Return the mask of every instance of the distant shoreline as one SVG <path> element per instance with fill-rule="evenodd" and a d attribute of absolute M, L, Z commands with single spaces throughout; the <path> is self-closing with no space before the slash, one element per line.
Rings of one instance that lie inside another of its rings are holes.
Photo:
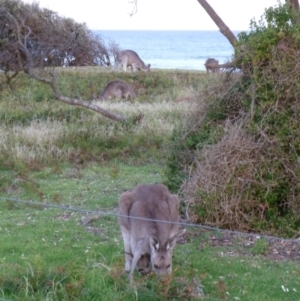
<path fill-rule="evenodd" d="M 221 65 L 230 60 L 233 54 L 234 50 L 232 46 L 223 34 L 216 30 L 126 30 L 94 30 L 93 32 L 100 35 L 107 44 L 114 42 L 118 45 L 120 49 L 130 49 L 136 51 L 144 62 L 151 65 L 152 68 L 163 69 L 198 70 L 205 71 L 204 63 L 209 58 L 215 58 Z M 234 35 L 240 32 L 234 31 Z"/>
<path fill-rule="evenodd" d="M 105 29 L 91 29 L 92 32 L 97 31 L 95 32 L 104 31 L 118 31 L 131 32 L 129 31 L 138 32 L 143 32 L 141 31 L 150 32 L 220 32 L 220 30 L 173 30 L 175 29 L 169 30 L 155 30 L 151 29 L 146 30 L 142 29 Z M 246 32 L 249 30 L 233 30 L 232 32 L 235 34 L 242 32 Z"/>

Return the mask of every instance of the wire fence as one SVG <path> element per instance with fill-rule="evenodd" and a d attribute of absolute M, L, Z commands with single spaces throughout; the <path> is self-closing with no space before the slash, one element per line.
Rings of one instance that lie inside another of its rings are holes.
<path fill-rule="evenodd" d="M 192 223 L 186 222 L 175 222 L 163 220 L 153 219 L 140 217 L 136 216 L 132 216 L 124 215 L 112 212 L 113 211 L 93 210 L 86 209 L 65 205 L 60 205 L 49 203 L 40 202 L 36 202 L 29 200 L 25 200 L 6 197 L 1 197 L 0 195 L 0 199 L 11 202 L 20 203 L 27 205 L 34 206 L 38 206 L 46 208 L 50 208 L 68 211 L 78 212 L 86 214 L 92 214 L 105 216 L 109 216 L 129 218 L 134 219 L 148 221 L 163 223 L 172 224 L 177 224 L 182 227 L 189 227 L 198 228 L 221 233 L 230 233 L 242 236 L 249 236 L 247 237 L 257 236 L 260 238 L 270 239 L 291 242 L 299 242 L 300 244 L 300 239 L 294 239 L 284 238 L 280 237 L 249 232 L 248 233 L 244 232 L 225 229 L 199 224 Z"/>
<path fill-rule="evenodd" d="M 30 200 L 26 200 L 14 198 L 0 196 L 0 200 L 10 202 L 22 204 L 29 206 L 33 206 L 45 208 L 49 208 L 67 211 L 77 212 L 86 215 L 93 214 L 91 215 L 107 216 L 122 217 L 141 220 L 163 223 L 173 224 L 177 224 L 182 227 L 189 227 L 194 228 L 203 229 L 220 233 L 228 233 L 247 237 L 254 236 L 258 238 L 263 238 L 268 239 L 279 240 L 282 242 L 291 242 L 296 243 L 300 245 L 300 239 L 291 239 L 274 236 L 257 234 L 258 233 L 248 233 L 237 231 L 222 229 L 205 225 L 186 222 L 172 222 L 164 220 L 152 219 L 135 216 L 122 215 L 112 211 L 97 210 L 93 210 L 76 207 L 68 205 L 60 205 L 51 203 L 41 202 L 37 202 Z M 2 298 L 0 296 L 0 301 L 14 301 L 14 300 Z"/>

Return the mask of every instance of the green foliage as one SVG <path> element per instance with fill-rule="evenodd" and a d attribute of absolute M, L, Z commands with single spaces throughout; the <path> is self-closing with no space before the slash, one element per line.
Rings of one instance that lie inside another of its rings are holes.
<path fill-rule="evenodd" d="M 265 10 L 265 14 L 261 18 L 258 23 L 256 21 L 252 20 L 250 24 L 250 33 L 243 32 L 238 35 L 238 41 L 239 41 L 235 50 L 237 58 L 242 52 L 242 64 L 248 64 L 252 66 L 254 71 L 262 64 L 267 63 L 273 56 L 273 51 L 280 41 L 284 40 L 286 38 L 291 38 L 295 46 L 299 41 L 300 36 L 299 31 L 299 22 L 295 22 L 299 17 L 296 11 L 290 9 L 288 4 L 287 4 L 276 7 L 271 7 Z"/>
<path fill-rule="evenodd" d="M 263 239 L 259 239 L 255 242 L 251 251 L 252 254 L 257 255 L 263 255 L 267 253 L 268 251 L 269 246 L 268 242 L 265 239 L 261 238 Z"/>
<path fill-rule="evenodd" d="M 62 66 L 65 60 L 69 60 L 71 55 L 73 59 L 68 63 L 76 66 L 97 65 L 110 65 L 110 60 L 109 56 L 111 49 L 105 45 L 104 41 L 87 28 L 86 24 L 80 24 L 71 19 L 60 16 L 55 12 L 45 8 L 40 8 L 37 2 L 29 4 L 19 0 L 1 0 L 2 17 L 0 23 L 0 51 L 5 54 L 2 55 L 0 65 L 3 70 L 10 71 L 25 71 L 18 60 L 22 61 L 23 65 L 26 65 L 26 61 L 30 60 L 32 66 L 39 68 L 46 66 Z M 26 43 L 22 46 L 27 50 L 25 55 L 21 52 L 17 55 L 16 45 L 26 39 Z M 67 51 L 70 56 L 65 56 Z"/>
<path fill-rule="evenodd" d="M 195 111 L 192 117 L 185 126 L 175 129 L 170 141 L 170 151 L 168 156 L 164 173 L 165 175 L 165 183 L 171 190 L 175 192 L 179 190 L 182 183 L 188 179 L 190 171 L 189 166 L 193 165 L 195 158 L 195 151 L 199 151 L 205 146 L 213 144 L 217 142 L 223 134 L 223 128 L 222 123 L 227 116 L 225 111 L 226 107 L 218 97 L 206 105 L 204 110 L 200 109 Z M 199 114 L 201 114 L 201 120 L 199 120 Z"/>
<path fill-rule="evenodd" d="M 252 20 L 250 32 L 240 34 L 234 57 L 236 63 L 244 73 L 240 76 L 225 77 L 203 93 L 207 105 L 195 111 L 186 126 L 175 131 L 165 174 L 167 178 L 166 182 L 176 191 L 180 188 L 186 199 L 194 201 L 189 205 L 190 215 L 197 216 L 199 222 L 226 228 L 245 230 L 250 229 L 289 236 L 296 235 L 300 221 L 299 191 L 300 167 L 299 157 L 300 153 L 300 116 L 298 96 L 300 92 L 299 77 L 300 25 L 298 12 L 290 9 L 288 5 L 280 5 L 266 10 L 264 15 L 258 23 Z"/>
<path fill-rule="evenodd" d="M 242 62 L 250 74 L 252 82 L 255 86 L 256 107 L 255 112 L 255 121 L 261 125 L 257 129 L 262 129 L 269 139 L 277 142 L 263 154 L 267 161 L 273 163 L 261 168 L 259 173 L 268 188 L 267 193 L 264 187 L 253 186 L 255 198 L 267 203 L 269 208 L 266 219 L 278 224 L 275 220 L 280 220 L 283 215 L 289 219 L 293 229 L 298 223 L 299 218 L 293 218 L 291 214 L 294 210 L 296 204 L 291 204 L 291 200 L 298 194 L 294 188 L 298 183 L 299 167 L 298 159 L 300 151 L 299 145 L 300 139 L 298 130 L 299 126 L 299 110 L 297 96 L 300 88 L 299 84 L 295 79 L 300 70 L 296 67 L 298 62 L 298 54 L 300 47 L 300 26 L 298 13 L 287 4 L 265 10 L 265 14 L 258 25 L 255 21 L 251 23 L 251 30 L 249 34 L 242 34 L 239 38 L 239 46 L 244 45 L 244 49 Z M 237 47 L 237 51 L 242 48 Z"/>

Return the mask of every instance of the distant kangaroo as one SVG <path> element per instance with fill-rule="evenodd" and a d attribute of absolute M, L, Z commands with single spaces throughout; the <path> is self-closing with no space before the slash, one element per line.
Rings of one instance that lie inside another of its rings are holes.
<path fill-rule="evenodd" d="M 119 99 L 123 98 L 128 99 L 129 97 L 133 99 L 134 97 L 135 99 L 136 95 L 131 86 L 124 81 L 120 80 L 114 80 L 110 82 L 109 82 L 102 93 L 101 92 L 100 99 L 102 100 L 106 100 L 114 98 L 119 98 Z"/>
<path fill-rule="evenodd" d="M 134 73 L 137 69 L 140 71 L 150 71 L 150 64 L 146 65 L 144 63 L 136 52 L 132 50 L 123 50 L 125 51 L 120 51 L 115 61 L 115 63 L 113 69 L 114 71 L 120 64 L 121 66 L 122 63 L 124 72 L 127 72 L 127 67 L 131 65 L 131 69 Z"/>
<path fill-rule="evenodd" d="M 179 227 L 179 200 L 177 196 L 171 194 L 166 186 L 162 184 L 144 185 L 137 186 L 137 187 L 131 191 L 122 193 L 119 199 L 119 223 L 124 242 L 125 256 L 125 271 L 129 271 L 129 278 L 132 280 L 135 267 L 139 268 L 141 258 L 145 261 L 145 256 L 149 256 L 152 268 L 157 275 L 171 274 L 172 268 L 172 251 L 176 244 L 177 236 L 185 231 L 178 231 Z M 168 221 L 166 222 L 160 222 L 157 220 Z M 134 217 L 139 217 L 143 219 L 132 218 Z"/>
<path fill-rule="evenodd" d="M 207 72 L 208 74 L 210 70 L 212 72 L 214 73 L 218 73 L 220 69 L 219 66 L 219 61 L 213 58 L 208 58 L 205 63 L 206 64 L 204 64 Z"/>

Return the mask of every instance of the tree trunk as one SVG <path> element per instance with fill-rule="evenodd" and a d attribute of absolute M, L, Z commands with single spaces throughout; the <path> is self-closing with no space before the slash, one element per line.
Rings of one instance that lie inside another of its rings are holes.
<path fill-rule="evenodd" d="M 292 7 L 297 11 L 299 11 L 299 1 L 297 0 L 286 0 L 286 3 L 290 3 L 291 8 Z"/>
<path fill-rule="evenodd" d="M 295 15 L 293 15 L 292 19 L 292 23 L 295 24 L 299 23 L 300 19 L 299 5 L 299 1 L 297 0 L 286 0 L 286 4 L 288 4 L 291 10 L 294 10 L 298 13 Z"/>
<path fill-rule="evenodd" d="M 227 38 L 231 45 L 234 47 L 237 42 L 237 40 L 235 36 L 232 32 L 226 25 L 209 4 L 206 0 L 197 0 L 202 7 L 204 8 L 207 13 L 215 23 L 218 27 L 223 35 Z"/>

